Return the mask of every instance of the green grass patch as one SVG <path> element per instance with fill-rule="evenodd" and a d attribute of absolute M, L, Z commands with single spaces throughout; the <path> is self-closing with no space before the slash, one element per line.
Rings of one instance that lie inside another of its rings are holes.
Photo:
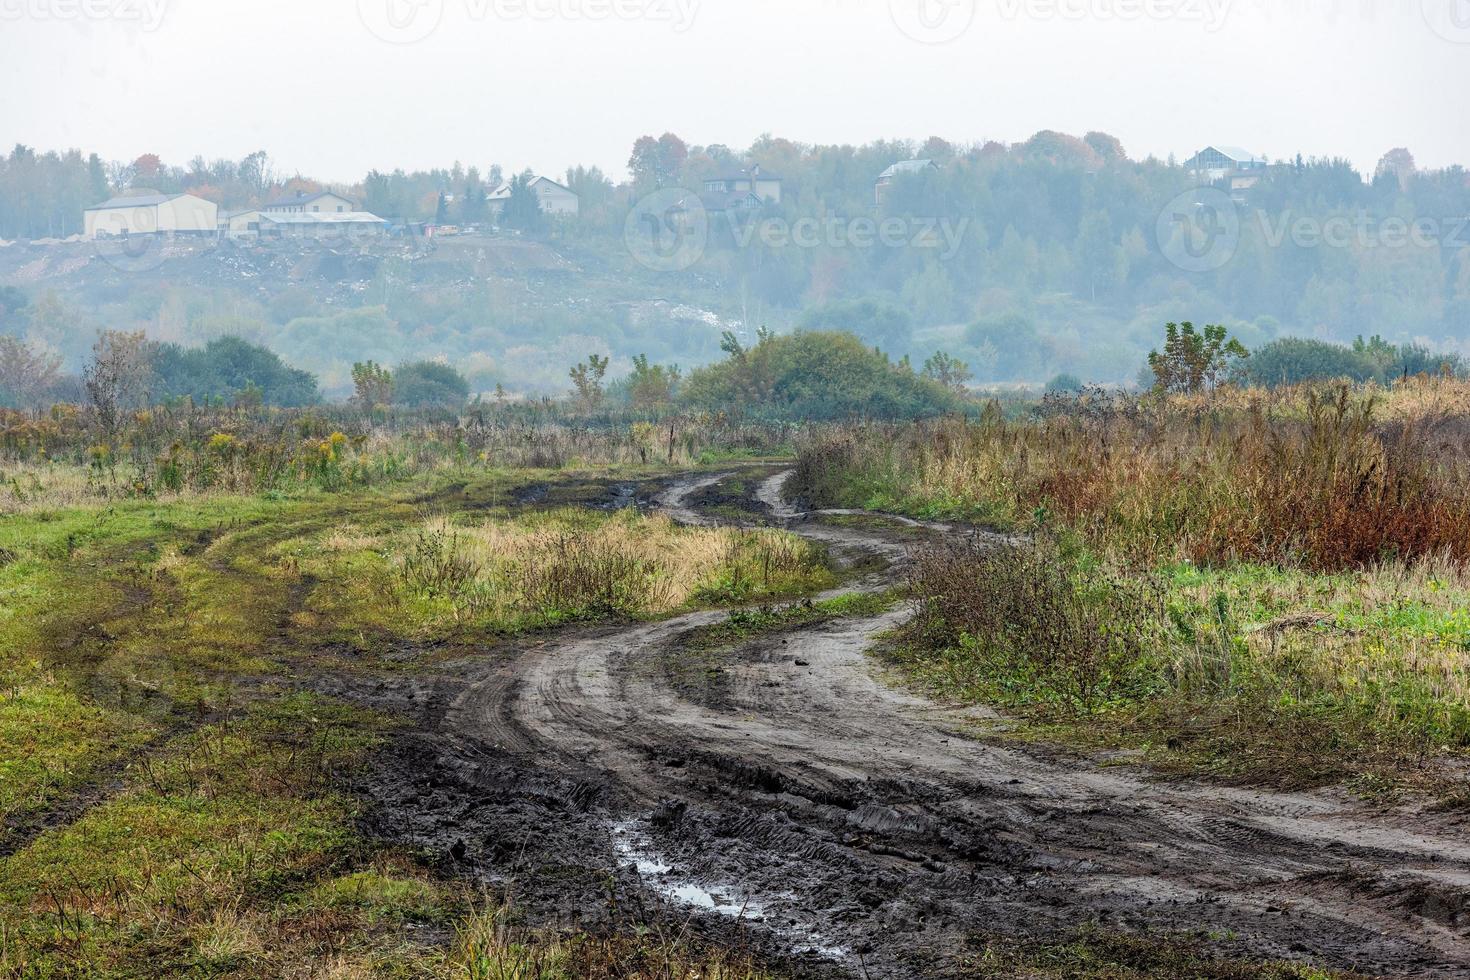
<path fill-rule="evenodd" d="M 661 519 L 520 502 L 513 491 L 552 474 L 483 470 L 470 478 L 404 481 L 340 493 L 189 496 L 28 511 L 0 518 L 0 837 L 0 975 L 125 977 L 203 975 L 464 976 L 442 946 L 470 907 L 460 889 L 358 837 L 358 805 L 343 780 L 399 722 L 331 699 L 292 693 L 276 681 L 327 671 L 384 671 L 390 660 L 349 657 L 343 645 L 401 644 L 611 617 L 655 617 L 714 602 L 763 601 L 825 589 L 833 579 L 822 552 L 780 532 L 685 529 Z M 610 488 L 607 472 L 576 479 L 572 496 L 597 498 Z M 617 949 L 652 965 L 653 952 L 631 931 Z M 536 944 L 570 941 L 550 934 Z"/>
<path fill-rule="evenodd" d="M 856 592 L 816 601 L 807 600 L 787 605 L 765 606 L 732 611 L 724 622 L 691 631 L 684 641 L 684 648 L 697 651 L 717 649 L 747 642 L 761 636 L 791 631 L 825 622 L 849 618 L 872 618 L 887 612 L 899 600 L 893 592 Z"/>
<path fill-rule="evenodd" d="M 1075 544 L 1042 542 L 1017 548 L 937 547 L 920 554 L 914 588 L 927 598 L 917 619 L 896 639 L 888 654 L 917 684 L 946 698 L 1002 706 L 1018 721 L 1011 734 L 1054 739 L 1088 748 L 1132 748 L 1153 765 L 1172 771 L 1284 786 L 1308 786 L 1347 780 L 1375 793 L 1412 786 L 1454 796 L 1454 774 L 1435 760 L 1470 757 L 1470 660 L 1462 631 L 1467 583 L 1451 568 L 1421 563 L 1330 575 L 1245 565 L 1205 571 L 1183 564 L 1154 574 L 1107 562 Z"/>
<path fill-rule="evenodd" d="M 126 973 L 130 965 L 146 963 L 153 974 L 227 970 L 292 954 L 289 950 L 271 950 L 269 924 L 277 905 L 307 882 L 331 873 L 358 847 L 353 826 L 357 805 L 335 789 L 334 778 L 373 745 L 385 721 L 340 703 L 297 695 L 254 705 L 238 717 L 175 739 L 161 751 L 137 761 L 125 792 L 89 810 L 71 825 L 43 835 L 0 864 L 0 920 L 5 938 L 0 964 L 21 973 Z"/>

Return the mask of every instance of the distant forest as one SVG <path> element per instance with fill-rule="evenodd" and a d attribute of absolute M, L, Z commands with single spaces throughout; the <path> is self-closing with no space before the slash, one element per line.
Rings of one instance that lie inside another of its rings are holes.
<path fill-rule="evenodd" d="M 1373 174 L 1360 174 L 1344 160 L 1279 160 L 1239 196 L 1240 241 L 1231 259 L 1216 270 L 1190 272 L 1169 261 L 1159 242 L 1160 215 L 1201 180 L 1174 161 L 1132 159 L 1111 135 L 1043 132 L 1022 143 L 958 146 L 942 140 L 877 142 L 863 146 L 813 146 L 765 136 L 746 149 L 689 145 L 672 134 L 637 141 L 622 179 L 580 165 L 554 176 L 582 197 L 577 219 L 523 219 L 513 233 L 570 258 L 575 272 L 545 279 L 533 297 L 486 279 L 394 290 L 386 273 L 361 293 L 359 310 L 325 309 L 306 298 L 228 303 L 178 282 L 160 296 L 94 308 L 82 297 L 45 298 L 21 282 L 33 305 L 61 302 L 84 326 L 153 329 L 151 320 L 184 306 L 197 321 L 164 340 L 239 334 L 261 342 L 341 388 L 352 351 L 327 361 L 321 339 L 366 331 L 384 362 L 436 355 L 461 363 L 478 391 L 507 385 L 564 391 L 565 365 L 595 351 L 626 367 L 638 353 L 691 367 L 719 359 L 720 330 L 734 323 L 748 339 L 758 327 L 848 329 L 893 355 L 924 359 L 941 350 L 966 362 L 976 381 L 1044 381 L 1061 372 L 1102 383 L 1134 380 L 1164 321 L 1223 323 L 1252 350 L 1286 335 L 1347 343 L 1361 336 L 1464 353 L 1470 350 L 1470 178 L 1465 169 L 1419 170 L 1407 150 L 1391 150 Z M 701 261 L 680 272 L 651 272 L 630 261 L 622 234 L 634 201 L 661 187 L 700 189 L 705 178 L 756 165 L 784 180 L 784 200 L 740 220 L 833 221 L 894 217 L 964 229 L 953 249 L 851 245 L 825 240 L 808 248 L 717 231 Z M 196 192 L 226 208 L 247 206 L 284 191 L 320 189 L 312 179 L 275 173 L 267 154 L 171 167 L 150 154 L 123 166 L 77 152 L 41 154 L 19 145 L 0 162 L 0 239 L 61 237 L 79 232 L 84 206 L 127 188 Z M 502 179 L 501 168 L 456 165 L 439 171 L 368 173 L 356 184 L 336 188 L 393 221 L 487 222 L 486 193 Z M 633 322 L 614 306 L 652 296 L 714 312 L 723 321 L 704 330 Z M 913 158 L 933 159 L 937 167 L 899 177 L 877 208 L 873 183 L 888 165 Z M 13 320 L 0 331 L 27 332 L 73 361 L 91 342 L 95 328 L 76 344 Z M 1338 243 L 1295 233 L 1335 221 L 1354 232 Z M 1417 222 L 1427 231 L 1404 240 L 1397 230 Z M 351 330 L 329 330 L 331 318 L 354 318 Z"/>

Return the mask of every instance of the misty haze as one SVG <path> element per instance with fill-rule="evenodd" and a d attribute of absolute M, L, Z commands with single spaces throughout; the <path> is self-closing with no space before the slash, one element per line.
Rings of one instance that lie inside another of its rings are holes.
<path fill-rule="evenodd" d="M 0 449 L 0 977 L 464 978 L 468 980 L 776 980 L 780 978 L 1453 978 L 1470 966 L 1470 122 L 1470 3 L 1465 0 L 837 0 L 0 0 Z"/>

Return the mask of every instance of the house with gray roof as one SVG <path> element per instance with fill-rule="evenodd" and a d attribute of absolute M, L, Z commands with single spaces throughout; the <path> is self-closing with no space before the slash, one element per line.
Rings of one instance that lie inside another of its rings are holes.
<path fill-rule="evenodd" d="M 940 167 L 931 159 L 913 159 L 895 163 L 884 170 L 877 179 L 874 186 L 874 204 L 881 207 L 894 181 L 901 176 L 923 173 L 927 171 L 938 171 Z"/>

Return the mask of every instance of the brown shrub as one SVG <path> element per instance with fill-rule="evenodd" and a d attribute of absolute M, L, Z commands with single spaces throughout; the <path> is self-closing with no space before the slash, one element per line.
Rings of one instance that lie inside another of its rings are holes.
<path fill-rule="evenodd" d="M 1149 660 L 1166 647 L 1167 622 L 1164 587 L 1150 575 L 1125 575 L 1107 568 L 1084 568 L 1076 557 L 1046 538 L 1033 545 L 993 545 L 972 540 L 918 548 L 912 555 L 909 576 L 917 613 L 911 628 L 927 649 L 961 650 L 974 672 L 967 685 L 994 685 L 1017 681 L 1020 688 L 1043 690 L 1087 706 L 1149 684 Z"/>
<path fill-rule="evenodd" d="M 1247 560 L 1330 570 L 1362 567 L 1385 559 L 1436 556 L 1470 560 L 1470 472 L 1466 417 L 1398 414 L 1380 423 L 1378 397 L 1340 389 L 1297 392 L 1292 401 L 1259 399 L 1246 405 L 1197 403 L 1186 399 L 1080 404 L 1069 415 L 1050 402 L 1037 417 L 1007 421 L 994 412 L 975 422 L 953 419 L 907 426 L 849 427 L 817 439 L 802 450 L 795 486 L 814 503 L 860 506 L 878 504 L 993 519 L 1014 527 L 1055 522 L 1077 532 L 1094 547 L 1139 563 L 1186 560 L 1210 564 Z"/>

